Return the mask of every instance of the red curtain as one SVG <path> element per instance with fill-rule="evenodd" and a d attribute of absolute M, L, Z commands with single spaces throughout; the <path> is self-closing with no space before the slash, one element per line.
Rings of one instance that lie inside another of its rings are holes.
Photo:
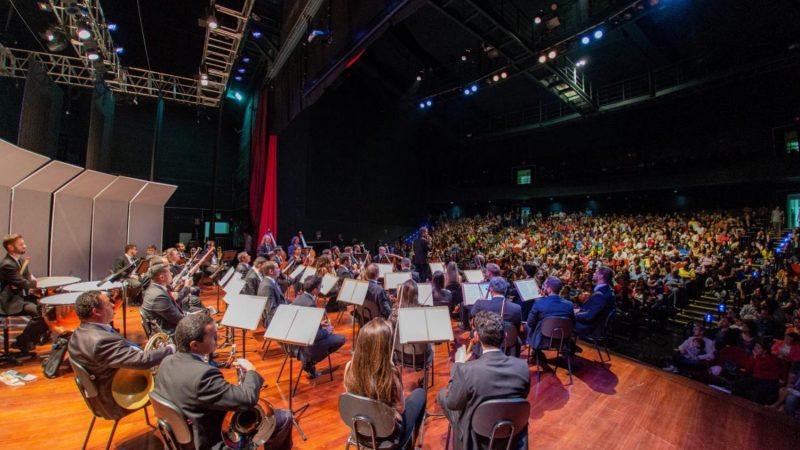
<path fill-rule="evenodd" d="M 256 241 L 258 244 L 266 231 L 271 229 L 277 239 L 277 136 L 269 135 L 267 125 L 268 113 L 267 88 L 261 91 L 259 96 L 255 122 L 252 128 L 251 147 L 251 166 L 249 200 L 250 212 Z"/>

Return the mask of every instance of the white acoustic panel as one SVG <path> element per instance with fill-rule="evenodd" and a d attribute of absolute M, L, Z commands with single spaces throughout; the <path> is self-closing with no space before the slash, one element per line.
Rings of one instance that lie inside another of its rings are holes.
<path fill-rule="evenodd" d="M 163 252 L 162 244 L 164 215 L 164 206 L 176 190 L 177 186 L 152 182 L 148 182 L 144 187 L 130 202 L 128 229 L 128 242 L 136 244 L 141 250 L 152 244 Z"/>
<path fill-rule="evenodd" d="M 4 140 L 0 139 L 0 173 L 0 235 L 4 235 L 10 232 L 9 227 L 11 208 L 11 188 L 49 161 L 49 158 L 43 156 L 20 148 Z"/>
<path fill-rule="evenodd" d="M 92 240 L 90 270 L 92 279 L 97 280 L 106 276 L 110 271 L 115 258 L 123 254 L 128 235 L 128 217 L 129 203 L 148 182 L 125 177 L 118 177 L 95 197 L 92 221 Z"/>
<path fill-rule="evenodd" d="M 49 247 L 51 208 L 51 194 L 83 170 L 82 168 L 58 161 L 51 161 L 15 185 L 12 189 L 12 199 L 10 219 L 10 231 L 24 235 L 28 249 L 27 254 L 30 259 L 29 267 L 34 275 L 49 275 Z"/>
<path fill-rule="evenodd" d="M 93 206 L 94 198 L 118 177 L 90 170 L 85 170 L 54 193 L 51 227 L 50 258 L 50 268 L 49 273 L 53 275 L 74 276 L 86 280 L 90 280 L 90 260 Z"/>

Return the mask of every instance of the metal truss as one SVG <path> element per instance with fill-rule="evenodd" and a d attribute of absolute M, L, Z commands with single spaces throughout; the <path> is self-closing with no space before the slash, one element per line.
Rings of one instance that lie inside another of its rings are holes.
<path fill-rule="evenodd" d="M 224 87 L 227 83 L 235 63 L 255 0 L 244 0 L 240 10 L 235 10 L 216 4 L 216 1 L 212 1 L 213 11 L 218 24 L 217 28 L 206 27 L 201 69 L 208 77 L 208 86 L 200 86 L 204 91 L 214 86 L 220 86 Z"/>
<path fill-rule="evenodd" d="M 102 8 L 98 0 L 75 0 L 70 2 L 61 0 L 47 0 L 50 8 L 77 55 L 85 58 L 88 47 L 76 37 L 79 27 L 84 23 L 93 35 L 87 42 L 93 42 L 97 46 L 96 50 L 101 56 L 103 63 L 113 68 L 117 68 L 121 65 L 113 43 Z M 68 8 L 78 8 L 82 14 L 70 14 Z M 94 62 L 84 59 L 84 65 L 91 66 Z"/>
<path fill-rule="evenodd" d="M 224 85 L 213 84 L 217 90 L 218 95 L 209 95 L 211 81 L 208 86 L 201 87 L 198 80 L 191 78 L 178 76 L 141 69 L 119 67 L 116 72 L 107 72 L 104 77 L 95 66 L 85 65 L 86 58 L 73 57 L 5 47 L 0 44 L 0 77 L 26 78 L 31 65 L 35 61 L 42 65 L 47 74 L 58 84 L 90 88 L 94 88 L 98 80 L 102 80 L 109 89 L 115 92 L 135 96 L 156 98 L 160 96 L 165 100 L 186 104 L 214 107 L 218 106 Z"/>

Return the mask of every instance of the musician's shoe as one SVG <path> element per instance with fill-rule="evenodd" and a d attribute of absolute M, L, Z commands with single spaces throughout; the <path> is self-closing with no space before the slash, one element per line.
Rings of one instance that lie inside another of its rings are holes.
<path fill-rule="evenodd" d="M 322 373 L 317 371 L 314 365 L 309 365 L 311 366 L 306 366 L 302 369 L 307 372 L 309 378 L 311 379 L 315 379 L 322 375 Z"/>

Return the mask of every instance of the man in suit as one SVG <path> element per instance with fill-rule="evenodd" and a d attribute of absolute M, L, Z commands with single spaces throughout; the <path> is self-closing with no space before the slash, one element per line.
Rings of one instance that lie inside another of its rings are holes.
<path fill-rule="evenodd" d="M 178 352 L 166 358 L 159 367 L 154 392 L 175 404 L 181 411 L 189 423 L 195 450 L 224 449 L 221 435 L 223 419 L 228 411 L 252 407 L 257 403 L 264 379 L 257 373 L 254 366 L 245 359 L 239 359 L 235 363 L 247 372 L 238 386 L 227 382 L 218 368 L 209 365 L 204 358 L 216 350 L 218 337 L 216 324 L 211 316 L 204 314 L 196 314 L 185 317 L 178 325 L 174 336 Z M 263 447 L 267 449 L 287 450 L 292 447 L 291 430 L 291 411 L 275 410 L 276 429 Z"/>
<path fill-rule="evenodd" d="M 69 340 L 68 349 L 70 358 L 79 363 L 93 376 L 93 380 L 100 394 L 87 400 L 97 412 L 107 417 L 120 418 L 129 412 L 116 403 L 112 396 L 111 389 L 112 380 L 119 369 L 129 369 L 144 370 L 157 366 L 167 356 L 175 352 L 175 346 L 170 344 L 145 353 L 138 347 L 127 341 L 108 324 L 114 319 L 114 307 L 104 291 L 88 291 L 81 294 L 75 302 L 75 311 L 81 322 L 80 326 L 75 330 Z"/>
<path fill-rule="evenodd" d="M 372 262 L 377 263 L 388 264 L 394 262 L 390 258 L 387 253 L 386 247 L 382 246 L 378 246 L 378 255 L 373 256 Z"/>
<path fill-rule="evenodd" d="M 500 349 L 504 341 L 504 322 L 500 315 L 489 311 L 482 311 L 475 316 L 474 327 L 483 349 L 482 355 L 476 360 L 464 362 L 465 354 L 457 354 L 457 358 L 451 369 L 451 377 L 447 388 L 440 390 L 436 400 L 442 408 L 454 431 L 454 450 L 475 450 L 488 448 L 488 439 L 471 438 L 471 423 L 473 414 L 478 406 L 486 400 L 512 398 L 526 398 L 530 388 L 530 373 L 525 360 L 505 355 Z M 517 450 L 527 449 L 527 427 L 517 431 L 511 447 Z M 505 448 L 505 442 L 500 447 Z"/>
<path fill-rule="evenodd" d="M 155 324 L 164 332 L 171 336 L 174 335 L 177 324 L 186 314 L 183 310 L 180 302 L 170 289 L 170 285 L 172 281 L 172 275 L 167 265 L 161 264 L 150 267 L 149 271 L 151 281 L 147 289 L 145 290 L 143 303 L 140 309 L 140 314 L 144 320 Z"/>
<path fill-rule="evenodd" d="M 257 295 L 259 286 L 264 276 L 262 272 L 262 268 L 267 259 L 260 256 L 254 260 L 253 266 L 244 277 L 244 285 L 240 293 L 247 295 Z"/>
<path fill-rule="evenodd" d="M 237 256 L 238 263 L 235 269 L 236 273 L 240 274 L 241 278 L 244 278 L 251 269 L 250 262 L 250 255 L 246 252 L 240 252 Z"/>
<path fill-rule="evenodd" d="M 366 277 L 369 283 L 368 290 L 363 305 L 357 308 L 356 316 L 361 327 L 369 320 L 364 320 L 365 317 L 370 320 L 378 317 L 382 317 L 388 319 L 392 310 L 391 304 L 388 296 L 386 292 L 377 281 L 379 273 L 379 267 L 375 264 L 369 264 L 365 269 Z"/>
<path fill-rule="evenodd" d="M 559 296 L 562 287 L 562 283 L 560 279 L 550 275 L 543 284 L 542 291 L 546 296 L 530 302 L 534 303 L 528 315 L 526 325 L 528 338 L 527 340 L 530 347 L 538 352 L 541 352 L 540 348 L 548 344 L 542 340 L 541 327 L 545 318 L 562 318 L 571 320 L 574 325 L 575 321 L 575 316 L 573 308 L 573 303 Z M 540 353 L 540 361 L 546 361 L 546 358 Z"/>
<path fill-rule="evenodd" d="M 412 271 L 411 266 L 411 262 L 409 258 L 401 258 L 401 267 L 399 272 L 406 272 L 412 274 L 412 280 L 420 284 L 421 279 L 418 271 Z"/>
<path fill-rule="evenodd" d="M 504 297 L 508 289 L 508 282 L 502 277 L 497 276 L 489 279 L 488 294 L 489 299 L 482 299 L 475 302 L 470 309 L 470 313 L 473 318 L 481 311 L 491 311 L 499 314 L 503 311 L 503 319 L 518 328 L 521 326 L 521 307 L 509 301 Z"/>
<path fill-rule="evenodd" d="M 259 285 L 256 295 L 266 297 L 267 301 L 265 305 L 265 329 L 269 324 L 277 309 L 278 305 L 287 303 L 279 286 L 278 287 L 277 279 L 280 274 L 279 266 L 275 262 L 267 261 L 261 266 L 262 270 L 263 278 Z"/>
<path fill-rule="evenodd" d="M 301 357 L 304 363 L 303 368 L 309 375 L 312 380 L 321 374 L 316 371 L 316 364 L 324 359 L 331 353 L 335 352 L 345 344 L 345 336 L 333 334 L 333 327 L 327 319 L 319 328 L 313 345 L 306 347 L 302 349 Z M 293 300 L 293 305 L 308 307 L 316 307 L 316 298 L 319 294 L 322 281 L 322 277 L 312 275 L 306 279 L 303 285 L 303 293 Z"/>
<path fill-rule="evenodd" d="M 574 331 L 575 335 L 580 336 L 591 336 L 598 332 L 603 325 L 609 312 L 613 311 L 615 307 L 615 297 L 611 285 L 613 278 L 613 270 L 604 266 L 597 269 L 592 278 L 595 285 L 592 295 L 584 302 L 579 311 L 575 314 L 576 324 Z M 579 347 L 575 346 L 575 351 L 579 352 L 583 351 Z"/>
<path fill-rule="evenodd" d="M 419 236 L 413 243 L 413 257 L 412 262 L 418 271 L 421 280 L 424 282 L 428 281 L 430 277 L 430 270 L 428 264 L 428 252 L 431 251 L 431 245 L 427 227 L 422 227 L 419 231 Z"/>
<path fill-rule="evenodd" d="M 344 279 L 346 278 L 351 279 L 355 278 L 351 268 L 352 259 L 352 255 L 349 253 L 342 253 L 339 257 L 339 266 L 336 270 L 336 276 L 340 279 Z"/>
<path fill-rule="evenodd" d="M 114 261 L 112 267 L 112 272 L 115 273 L 133 264 L 138 262 L 137 258 L 138 250 L 135 244 L 126 244 L 123 255 L 118 256 Z M 131 270 L 127 279 L 128 287 L 128 294 L 129 298 L 133 298 L 139 295 L 141 288 L 141 282 L 138 276 L 135 272 L 135 267 Z"/>
<path fill-rule="evenodd" d="M 19 234 L 11 234 L 4 237 L 3 244 L 7 254 L 0 263 L 0 285 L 2 289 L 0 293 L 0 311 L 6 314 L 31 316 L 30 320 L 23 331 L 12 345 L 22 351 L 21 356 L 29 355 L 42 335 L 48 329 L 39 312 L 34 298 L 30 296 L 28 290 L 36 287 L 38 281 L 30 272 L 25 261 L 25 255 L 27 248 L 23 236 Z"/>

